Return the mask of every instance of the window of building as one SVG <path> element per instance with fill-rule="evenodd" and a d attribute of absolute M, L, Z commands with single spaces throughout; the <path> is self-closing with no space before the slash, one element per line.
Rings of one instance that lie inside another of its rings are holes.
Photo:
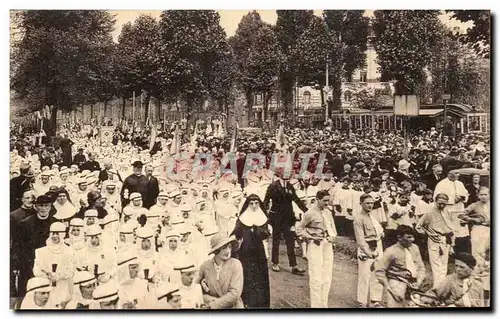
<path fill-rule="evenodd" d="M 344 94 L 344 99 L 346 102 L 350 102 L 352 98 L 352 93 L 350 91 L 346 91 Z"/>
<path fill-rule="evenodd" d="M 367 71 L 361 71 L 360 74 L 360 82 L 367 82 Z"/>
<path fill-rule="evenodd" d="M 303 93 L 303 103 L 306 104 L 310 104 L 311 102 L 311 93 L 307 91 Z"/>

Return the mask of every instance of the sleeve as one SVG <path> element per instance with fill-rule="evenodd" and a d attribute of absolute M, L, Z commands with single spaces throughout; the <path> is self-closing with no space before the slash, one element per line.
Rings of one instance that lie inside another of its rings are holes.
<path fill-rule="evenodd" d="M 237 240 L 243 239 L 242 238 L 243 234 L 242 232 L 241 221 L 238 219 L 235 225 L 235 227 L 231 234 L 235 236 Z"/>
<path fill-rule="evenodd" d="M 476 207 L 476 203 L 474 203 L 470 204 L 466 209 L 465 207 L 465 213 L 468 215 L 472 214 L 473 213 L 474 213 Z"/>
<path fill-rule="evenodd" d="M 270 184 L 267 189 L 266 192 L 265 197 L 263 203 L 264 208 L 265 212 L 268 212 L 269 210 L 269 203 L 271 199 L 272 193 L 273 184 Z"/>
<path fill-rule="evenodd" d="M 232 273 L 228 290 L 224 295 L 218 298 L 210 303 L 210 309 L 226 309 L 231 307 L 235 305 L 242 293 L 243 289 L 243 280 L 244 282 L 243 273 L 243 269 L 240 261 L 233 258 L 233 265 L 231 269 Z"/>
<path fill-rule="evenodd" d="M 437 195 L 441 193 L 446 193 L 444 189 L 443 184 L 442 182 L 439 182 L 436 186 L 433 196 L 434 201 L 435 200 Z"/>
<path fill-rule="evenodd" d="M 295 190 L 293 186 L 289 185 L 291 186 L 289 186 L 292 191 L 292 199 L 303 212 L 306 212 L 307 210 L 307 206 L 301 201 L 297 195 Z"/>
<path fill-rule="evenodd" d="M 387 286 L 388 282 L 387 280 L 386 273 L 390 266 L 394 258 L 392 249 L 389 249 L 385 251 L 380 259 L 375 261 L 375 273 L 376 277 L 380 283 L 381 283 L 385 286 Z"/>
<path fill-rule="evenodd" d="M 414 263 L 416 264 L 417 274 L 417 282 L 423 282 L 423 279 L 424 281 L 426 275 L 426 271 L 425 266 L 420 253 L 418 246 L 414 245 L 413 246 L 414 254 L 413 260 L 414 258 Z"/>
<path fill-rule="evenodd" d="M 427 226 L 429 223 L 429 213 L 425 213 L 418 221 L 415 227 L 415 230 L 420 233 L 424 233 L 423 226 Z"/>
<path fill-rule="evenodd" d="M 310 219 L 311 214 L 307 212 L 303 215 L 303 216 L 302 220 L 299 223 L 296 229 L 297 236 L 300 237 L 305 238 L 307 239 L 312 237 L 307 233 L 306 228 L 310 222 L 311 217 Z"/>
<path fill-rule="evenodd" d="M 356 241 L 359 247 L 366 255 L 370 255 L 372 253 L 371 252 L 367 243 L 365 239 L 364 232 L 363 224 L 361 218 L 356 218 L 354 221 L 353 225 L 355 234 Z"/>
<path fill-rule="evenodd" d="M 36 249 L 38 250 L 35 250 L 35 259 L 33 269 L 33 273 L 35 277 L 47 277 L 43 270 L 42 259 L 40 255 L 40 250 Z"/>

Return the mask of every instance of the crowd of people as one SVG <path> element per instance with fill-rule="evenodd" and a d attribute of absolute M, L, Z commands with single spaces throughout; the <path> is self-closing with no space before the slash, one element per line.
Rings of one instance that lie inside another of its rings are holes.
<path fill-rule="evenodd" d="M 98 127 L 80 126 L 64 130 L 55 141 L 25 132 L 11 132 L 10 230 L 11 236 L 11 297 L 21 298 L 19 309 L 191 309 L 270 308 L 269 271 L 281 272 L 279 249 L 283 237 L 292 275 L 301 276 L 308 272 L 311 307 L 327 308 L 334 266 L 333 247 L 338 236 L 353 237 L 358 245 L 358 277 L 357 300 L 360 307 L 382 307 L 382 294 L 387 293 L 387 308 L 416 305 L 482 307 L 489 303 L 489 270 L 490 214 L 488 181 L 490 152 L 488 136 L 480 134 L 447 137 L 434 130 L 412 134 L 407 141 L 397 132 L 337 131 L 327 127 L 320 129 L 284 129 L 284 141 L 269 131 L 238 134 L 236 139 L 207 130 L 190 138 L 176 134 L 172 128 L 154 132 L 117 127 L 111 141 L 102 143 Z M 234 143 L 236 147 L 236 174 L 220 172 L 231 165 L 223 159 Z M 252 170 L 245 172 L 245 161 L 251 153 L 262 154 L 263 161 L 251 160 Z M 307 270 L 298 267 L 296 251 L 307 261 Z M 272 161 L 288 158 L 289 171 Z M 432 278 L 426 278 L 424 261 L 431 264 Z M 195 165 L 195 155 L 204 153 L 208 158 Z M 182 138 L 182 143 L 173 156 L 171 146 Z M 208 164 L 211 169 L 195 170 L 191 168 Z M 175 164 L 171 173 L 168 164 L 173 157 Z M 303 165 L 304 154 L 310 154 L 308 163 Z"/>

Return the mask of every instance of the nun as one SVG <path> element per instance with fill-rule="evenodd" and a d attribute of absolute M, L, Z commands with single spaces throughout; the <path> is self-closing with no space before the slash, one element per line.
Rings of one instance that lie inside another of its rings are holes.
<path fill-rule="evenodd" d="M 65 304 L 71 298 L 72 279 L 75 266 L 74 263 L 73 253 L 70 248 L 65 245 L 63 241 L 66 231 L 66 226 L 58 221 L 50 225 L 50 236 L 46 242 L 47 246 L 35 250 L 35 260 L 33 270 L 33 274 L 37 277 L 44 277 L 50 279 L 53 287 L 52 294 L 52 300 L 54 304 L 60 306 Z"/>
<path fill-rule="evenodd" d="M 180 291 L 182 302 L 181 309 L 199 309 L 203 304 L 203 297 L 202 290 L 200 284 L 195 283 L 194 281 L 196 273 L 196 269 L 192 259 L 187 256 L 183 256 L 175 261 L 174 271 L 180 275 Z"/>
<path fill-rule="evenodd" d="M 88 309 L 97 309 L 98 305 L 93 298 L 93 293 L 96 287 L 97 280 L 95 279 L 94 275 L 87 271 L 77 271 L 74 276 L 73 281 L 74 286 L 73 289 L 73 296 L 64 309 L 75 309 L 79 310 Z"/>
<path fill-rule="evenodd" d="M 21 304 L 20 309 L 23 310 L 43 310 L 58 309 L 58 307 L 53 304 L 51 298 L 51 293 L 53 289 L 52 284 L 50 280 L 44 277 L 34 277 L 29 279 L 27 285 L 27 292 Z"/>
<path fill-rule="evenodd" d="M 94 274 L 98 281 L 98 283 L 111 281 L 109 280 L 114 277 L 115 273 L 116 254 L 114 248 L 104 242 L 100 226 L 96 225 L 93 225 L 88 228 L 86 235 L 86 247 L 82 251 L 79 257 L 81 264 L 80 268 L 89 271 Z"/>
<path fill-rule="evenodd" d="M 148 280 L 148 288 L 150 291 L 157 287 L 162 281 L 168 281 L 169 275 L 170 275 L 167 270 L 170 267 L 167 267 L 165 262 L 161 255 L 154 249 L 154 233 L 150 228 L 142 227 L 137 229 L 136 233 L 137 237 L 136 246 L 137 244 L 137 256 L 141 266 L 142 270 L 138 277 Z"/>
<path fill-rule="evenodd" d="M 106 310 L 114 310 L 121 309 L 119 301 L 118 287 L 116 283 L 112 281 L 107 283 L 99 285 L 94 291 L 93 294 L 94 301 L 98 303 L 97 305 L 97 309 Z"/>
<path fill-rule="evenodd" d="M 72 203 L 67 190 L 63 188 L 58 190 L 56 199 L 53 205 L 54 209 L 56 210 L 56 214 L 54 216 L 55 219 L 63 223 L 67 226 L 69 226 L 69 221 L 76 215 L 77 211 L 76 207 Z"/>
<path fill-rule="evenodd" d="M 233 255 L 240 260 L 243 268 L 244 280 L 242 298 L 246 308 L 270 308 L 270 290 L 268 264 L 263 242 L 269 237 L 268 224 L 268 218 L 263 209 L 263 203 L 257 195 L 252 194 L 247 197 L 232 233 L 240 243 L 239 250 Z"/>
<path fill-rule="evenodd" d="M 139 278 L 139 274 L 141 271 L 140 263 L 136 252 L 131 252 L 121 255 L 118 262 L 118 273 L 119 295 L 122 309 L 141 309 L 144 305 L 146 298 L 149 294 L 148 289 L 148 280 Z"/>

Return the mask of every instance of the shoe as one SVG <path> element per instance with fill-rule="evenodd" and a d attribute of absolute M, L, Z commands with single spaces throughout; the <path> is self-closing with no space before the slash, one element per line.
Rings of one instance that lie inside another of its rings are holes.
<path fill-rule="evenodd" d="M 362 303 L 358 303 L 358 308 L 367 308 L 365 307 L 367 306 Z"/>
<path fill-rule="evenodd" d="M 306 256 L 303 256 L 302 259 L 307 260 L 308 260 Z"/>
<path fill-rule="evenodd" d="M 280 268 L 278 264 L 273 264 L 271 268 L 272 268 L 273 271 L 278 272 L 280 271 Z"/>
<path fill-rule="evenodd" d="M 303 275 L 306 271 L 297 267 L 293 267 L 292 270 L 292 274 L 301 275 Z"/>
<path fill-rule="evenodd" d="M 370 308 L 384 308 L 382 304 L 379 302 L 372 302 L 370 306 Z"/>

